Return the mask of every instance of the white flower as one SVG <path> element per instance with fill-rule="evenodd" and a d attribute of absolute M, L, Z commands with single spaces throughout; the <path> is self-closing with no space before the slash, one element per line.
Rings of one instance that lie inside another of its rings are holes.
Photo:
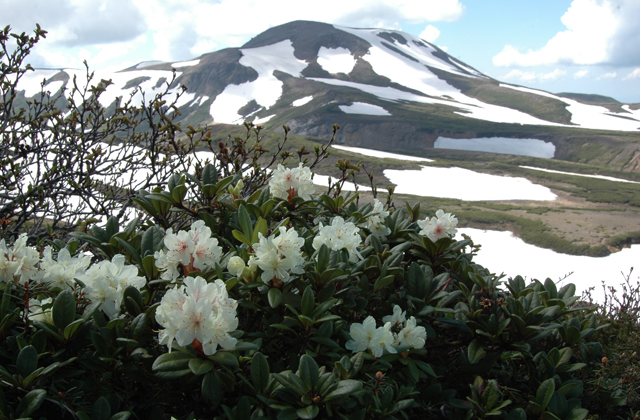
<path fill-rule="evenodd" d="M 293 197 L 298 196 L 306 200 L 311 200 L 311 194 L 315 193 L 315 189 L 311 178 L 312 174 L 309 168 L 300 163 L 297 168 L 285 168 L 281 163 L 273 172 L 272 177 L 269 182 L 270 192 L 273 197 L 281 198 L 287 200 Z"/>
<path fill-rule="evenodd" d="M 164 238 L 164 243 L 167 249 L 166 251 L 157 251 L 154 255 L 158 269 L 163 272 L 161 278 L 174 281 L 178 278 L 179 274 L 178 266 L 189 267 L 189 271 L 195 269 L 201 271 L 207 267 L 215 267 L 215 264 L 220 262 L 222 253 L 222 249 L 218 244 L 218 240 L 212 237 L 211 229 L 205 225 L 204 221 L 198 220 L 192 224 L 189 231 L 180 231 L 174 235 L 172 228 L 168 229 Z"/>
<path fill-rule="evenodd" d="M 29 299 L 29 312 L 28 317 L 31 322 L 38 323 L 45 322 L 51 324 L 53 324 L 52 312 L 51 307 L 53 300 L 50 296 L 40 301 L 36 299 Z"/>
<path fill-rule="evenodd" d="M 355 262 L 363 258 L 357 250 L 357 247 L 362 243 L 362 239 L 359 234 L 360 229 L 351 222 L 345 222 L 342 217 L 338 216 L 332 220 L 331 225 L 324 226 L 320 221 L 318 234 L 313 241 L 313 248 L 319 250 L 323 244 L 332 250 L 338 251 L 345 248 L 349 254 L 349 262 Z"/>
<path fill-rule="evenodd" d="M 0 280 L 7 282 L 13 281 L 16 277 L 20 283 L 25 284 L 32 280 L 37 280 L 41 279 L 43 273 L 39 269 L 40 255 L 35 249 L 26 245 L 27 240 L 27 236 L 24 232 L 18 238 L 11 249 L 6 246 L 4 239 L 0 240 Z"/>
<path fill-rule="evenodd" d="M 146 285 L 146 279 L 138 275 L 138 268 L 130 265 L 125 265 L 125 256 L 118 254 L 113 257 L 111 261 L 105 260 L 98 263 L 92 266 L 82 275 L 77 277 L 85 284 L 85 292 L 88 299 L 94 302 L 102 302 L 101 308 L 111 319 L 119 313 L 125 289 L 130 286 L 140 289 Z"/>
<path fill-rule="evenodd" d="M 421 326 L 416 326 L 416 320 L 412 315 L 407 321 L 405 327 L 399 332 L 397 336 L 397 340 L 401 346 L 411 347 L 415 349 L 420 349 L 424 347 L 425 343 L 427 337 L 425 328 Z"/>
<path fill-rule="evenodd" d="M 350 326 L 350 333 L 351 339 L 344 345 L 347 349 L 356 352 L 364 351 L 369 349 L 375 357 L 381 357 L 385 349 L 390 353 L 396 353 L 396 349 L 391 346 L 394 342 L 394 338 L 392 333 L 389 329 L 387 323 L 385 326 L 376 328 L 376 321 L 372 316 L 368 316 L 362 324 L 355 323 Z"/>
<path fill-rule="evenodd" d="M 459 221 L 450 213 L 445 213 L 441 209 L 436 212 L 436 216 L 430 219 L 420 220 L 417 223 L 421 229 L 419 233 L 420 235 L 427 236 L 431 241 L 435 242 L 439 239 L 454 236 L 457 232 L 456 226 Z"/>
<path fill-rule="evenodd" d="M 83 274 L 90 264 L 91 258 L 82 254 L 77 257 L 71 257 L 69 252 L 66 248 L 62 248 L 58 253 L 57 257 L 57 261 L 53 259 L 51 246 L 47 246 L 44 251 L 42 260 L 40 266 L 43 271 L 43 280 L 49 283 L 50 287 L 57 287 L 61 289 L 71 289 L 74 285 L 74 279 L 78 276 Z"/>
<path fill-rule="evenodd" d="M 367 219 L 366 228 L 370 230 L 372 234 L 378 237 L 385 237 L 391 233 L 390 229 L 384 224 L 385 218 L 389 216 L 389 212 L 384 210 L 383 204 L 378 200 L 374 198 L 374 203 L 372 211 Z"/>
<path fill-rule="evenodd" d="M 174 340 L 181 346 L 192 344 L 196 339 L 200 342 L 206 356 L 216 353 L 218 346 L 227 349 L 235 347 L 237 339 L 228 334 L 237 328 L 238 320 L 236 315 L 237 303 L 234 299 L 229 299 L 225 284 L 219 279 L 212 283 L 208 283 L 201 277 L 187 277 L 183 286 L 176 286 L 164 295 L 156 311 L 156 321 L 165 328 L 159 332 L 159 344 L 167 345 L 170 351 Z"/>
<path fill-rule="evenodd" d="M 398 325 L 402 328 L 402 326 L 406 320 L 406 311 L 402 311 L 402 309 L 397 305 L 395 305 L 393 311 L 393 315 L 384 316 L 382 320 L 384 324 L 391 322 L 392 328 Z"/>
<path fill-rule="evenodd" d="M 233 275 L 237 277 L 241 276 L 243 271 L 246 266 L 243 259 L 241 257 L 237 256 L 232 256 L 229 260 L 227 264 L 227 270 Z"/>
<path fill-rule="evenodd" d="M 249 260 L 249 268 L 256 265 L 263 270 L 261 278 L 265 283 L 271 280 L 275 277 L 286 283 L 290 281 L 290 273 L 297 274 L 303 273 L 302 265 L 304 264 L 304 258 L 302 257 L 301 248 L 304 244 L 304 239 L 299 237 L 294 228 L 288 229 L 284 227 L 279 227 L 279 236 L 271 235 L 266 238 L 260 233 L 258 235 L 259 243 L 252 245 L 256 256 Z"/>

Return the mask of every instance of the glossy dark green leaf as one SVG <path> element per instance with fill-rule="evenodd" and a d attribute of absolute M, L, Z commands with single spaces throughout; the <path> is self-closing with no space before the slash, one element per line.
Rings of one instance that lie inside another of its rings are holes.
<path fill-rule="evenodd" d="M 312 316 L 313 311 L 315 306 L 315 299 L 312 287 L 308 286 L 304 291 L 301 302 L 301 314 L 308 317 Z"/>
<path fill-rule="evenodd" d="M 262 353 L 258 352 L 253 355 L 251 366 L 251 377 L 253 385 L 255 386 L 257 390 L 264 394 L 269 385 L 270 379 L 270 370 L 268 362 L 265 356 Z"/>
<path fill-rule="evenodd" d="M 23 348 L 18 355 L 16 363 L 16 367 L 19 375 L 25 378 L 31 374 L 32 372 L 36 370 L 38 362 L 38 355 L 37 350 L 32 346 L 30 345 Z"/>
<path fill-rule="evenodd" d="M 111 408 L 107 399 L 101 396 L 93 405 L 92 410 L 92 420 L 109 420 L 111 416 Z"/>
<path fill-rule="evenodd" d="M 52 310 L 52 316 L 55 326 L 63 332 L 67 325 L 74 321 L 76 312 L 76 302 L 72 292 L 69 290 L 63 290 L 56 298 L 53 303 Z"/>
<path fill-rule="evenodd" d="M 319 369 L 317 364 L 313 358 L 305 354 L 301 356 L 299 366 L 299 373 L 301 378 L 306 386 L 308 390 L 314 389 L 318 381 L 319 377 Z"/>
<path fill-rule="evenodd" d="M 214 354 L 208 357 L 215 362 L 220 363 L 227 366 L 236 367 L 240 366 L 238 360 L 234 354 L 230 352 L 225 352 L 219 351 Z"/>
<path fill-rule="evenodd" d="M 204 376 L 201 387 L 202 396 L 211 404 L 214 409 L 220 405 L 222 401 L 222 383 L 218 375 L 213 372 L 209 372 Z"/>
<path fill-rule="evenodd" d="M 198 376 L 203 375 L 211 371 L 214 365 L 212 361 L 205 359 L 196 358 L 192 358 L 188 364 L 189 368 L 194 374 Z"/>
<path fill-rule="evenodd" d="M 44 401 L 47 394 L 45 390 L 41 389 L 37 389 L 29 392 L 21 399 L 15 411 L 16 415 L 16 418 L 27 418 L 31 416 L 41 405 Z"/>
<path fill-rule="evenodd" d="M 316 405 L 310 405 L 305 407 L 297 409 L 296 412 L 297 416 L 302 419 L 313 419 L 318 415 L 320 410 L 319 409 Z"/>
<path fill-rule="evenodd" d="M 282 293 L 279 289 L 275 288 L 271 288 L 268 293 L 268 297 L 269 305 L 273 308 L 275 308 L 279 306 L 282 301 Z"/>

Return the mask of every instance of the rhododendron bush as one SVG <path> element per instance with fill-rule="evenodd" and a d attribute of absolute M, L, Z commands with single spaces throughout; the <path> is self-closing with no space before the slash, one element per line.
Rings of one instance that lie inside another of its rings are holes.
<path fill-rule="evenodd" d="M 327 194 L 314 189 L 311 172 L 300 164 L 289 171 L 282 165 L 272 172 L 270 185 L 246 195 L 240 174 L 219 178 L 216 166 L 210 163 L 197 175 L 173 175 L 166 190 L 140 191 L 134 201 L 149 214 L 147 223 L 134 220 L 123 226 L 113 217 L 103 226 L 93 225 L 87 233 L 76 232 L 67 243 L 55 239 L 42 248 L 27 245 L 25 236 L 0 243 L 0 271 L 3 284 L 1 333 L 7 342 L 0 354 L 3 400 L 16 402 L 2 407 L 4 417 L 32 416 L 89 418 L 105 411 L 119 418 L 265 418 L 391 418 L 491 416 L 516 420 L 537 414 L 571 412 L 574 418 L 584 418 L 575 373 L 598 356 L 598 345 L 584 341 L 597 327 L 594 319 L 573 309 L 575 287 L 568 285 L 558 290 L 552 281 L 525 283 L 521 278 L 511 279 L 500 289 L 500 279 L 472 261 L 476 246 L 470 238 L 456 237 L 457 218 L 443 211 L 422 217 L 419 207 L 387 208 L 378 200 L 362 204 L 358 195 Z M 558 409 L 551 401 L 564 401 Z"/>

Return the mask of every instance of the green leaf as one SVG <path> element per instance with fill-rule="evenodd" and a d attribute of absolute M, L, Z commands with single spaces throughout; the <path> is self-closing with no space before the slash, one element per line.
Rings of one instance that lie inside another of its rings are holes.
<path fill-rule="evenodd" d="M 124 411 L 116 413 L 112 416 L 111 416 L 109 420 L 126 420 L 130 418 L 131 414 L 129 411 Z"/>
<path fill-rule="evenodd" d="M 213 164 L 209 163 L 204 166 L 202 174 L 202 183 L 205 185 L 213 185 L 217 183 L 218 179 L 218 174 L 216 168 Z"/>
<path fill-rule="evenodd" d="M 194 374 L 198 376 L 203 375 L 211 371 L 214 365 L 210 360 L 197 358 L 192 358 L 188 364 L 189 368 Z"/>
<path fill-rule="evenodd" d="M 156 251 L 160 250 L 164 242 L 164 233 L 160 228 L 156 226 L 152 226 L 144 232 L 142 236 L 141 245 L 141 251 L 142 257 L 146 257 L 150 255 L 153 255 Z"/>
<path fill-rule="evenodd" d="M 208 357 L 213 361 L 227 366 L 236 367 L 240 366 L 238 360 L 234 354 L 229 352 L 218 351 L 214 354 Z"/>
<path fill-rule="evenodd" d="M 268 224 L 266 220 L 264 218 L 260 217 L 257 221 L 253 231 L 252 240 L 253 243 L 258 243 L 259 241 L 258 233 L 260 233 L 265 237 L 267 237 L 268 231 Z"/>
<path fill-rule="evenodd" d="M 417 263 L 413 262 L 409 268 L 407 275 L 407 281 L 406 283 L 407 291 L 410 295 L 419 299 L 424 299 L 426 294 L 426 278 L 423 271 Z"/>
<path fill-rule="evenodd" d="M 363 383 L 357 380 L 352 380 L 349 379 L 338 382 L 338 387 L 333 391 L 326 395 L 323 400 L 325 403 L 336 399 L 340 399 L 345 397 L 350 394 L 362 388 Z"/>
<path fill-rule="evenodd" d="M 144 307 L 144 302 L 140 290 L 133 286 L 128 286 L 124 291 L 123 296 L 123 300 L 128 313 L 133 316 L 138 316 L 142 311 Z"/>
<path fill-rule="evenodd" d="M 44 401 L 47 394 L 45 390 L 41 389 L 37 389 L 31 391 L 24 396 L 21 400 L 16 409 L 16 418 L 26 418 L 31 416 L 41 405 Z"/>
<path fill-rule="evenodd" d="M 115 239 L 137 263 L 137 264 L 141 266 L 142 264 L 142 259 L 139 253 L 126 241 L 119 237 L 116 237 Z"/>
<path fill-rule="evenodd" d="M 52 316 L 55 326 L 62 332 L 70 323 L 74 321 L 76 312 L 76 302 L 71 290 L 65 290 L 56 297 L 52 307 Z"/>
<path fill-rule="evenodd" d="M 262 393 L 264 394 L 267 389 L 269 385 L 270 379 L 270 370 L 268 362 L 265 356 L 262 353 L 258 352 L 252 357 L 251 370 L 251 377 L 253 385 Z"/>
<path fill-rule="evenodd" d="M 379 291 L 390 284 L 394 281 L 395 276 L 391 275 L 387 275 L 389 276 L 380 277 L 375 281 L 374 286 L 374 291 L 377 292 Z"/>
<path fill-rule="evenodd" d="M 304 419 L 312 419 L 316 417 L 319 413 L 319 411 L 320 411 L 318 407 L 314 405 L 310 405 L 303 408 L 296 409 L 296 413 L 299 418 Z"/>
<path fill-rule="evenodd" d="M 79 328 L 83 325 L 85 321 L 83 319 L 79 319 L 72 322 L 66 326 L 63 332 L 63 335 L 65 340 L 69 340 L 70 338 L 74 337 Z"/>
<path fill-rule="evenodd" d="M 278 411 L 277 420 L 297 420 L 299 417 L 296 412 L 296 409 L 292 407 L 289 407 Z"/>
<path fill-rule="evenodd" d="M 555 390 L 555 383 L 553 377 L 542 382 L 538 388 L 536 395 L 536 401 L 540 406 L 544 410 L 549 403 L 552 397 Z"/>
<path fill-rule="evenodd" d="M 303 294 L 301 302 L 301 314 L 308 317 L 312 316 L 313 311 L 315 306 L 315 299 L 312 287 L 308 285 Z"/>
<path fill-rule="evenodd" d="M 475 364 L 479 362 L 486 354 L 480 343 L 477 339 L 474 339 L 469 345 L 467 353 L 468 353 L 468 358 L 470 363 Z"/>
<path fill-rule="evenodd" d="M 91 416 L 92 420 L 109 420 L 111 416 L 111 408 L 108 401 L 105 397 L 100 397 L 93 405 L 92 410 L 92 414 Z"/>
<path fill-rule="evenodd" d="M 244 205 L 240 205 L 238 209 L 238 216 L 242 233 L 248 238 L 253 238 L 253 225 L 249 214 L 246 209 Z"/>
<path fill-rule="evenodd" d="M 221 404 L 222 400 L 222 384 L 220 379 L 218 375 L 213 372 L 209 372 L 204 376 L 201 387 L 202 396 L 211 404 L 213 409 L 217 408 Z"/>
<path fill-rule="evenodd" d="M 16 367 L 19 375 L 25 378 L 31 374 L 32 372 L 36 370 L 38 362 L 38 355 L 37 350 L 32 346 L 30 345 L 23 348 L 18 355 L 16 363 Z"/>
<path fill-rule="evenodd" d="M 268 293 L 268 299 L 269 305 L 273 308 L 277 308 L 275 307 L 279 306 L 282 301 L 282 293 L 279 289 L 275 288 L 271 288 Z"/>
<path fill-rule="evenodd" d="M 191 373 L 189 366 L 189 362 L 195 356 L 185 353 L 179 352 L 173 351 L 175 352 L 162 354 L 154 362 L 152 366 L 152 370 L 155 371 L 157 376 L 166 379 L 174 379 Z"/>
<path fill-rule="evenodd" d="M 310 390 L 314 389 L 318 381 L 319 377 L 319 369 L 317 364 L 313 358 L 305 354 L 301 356 L 300 361 L 299 368 L 300 376 L 306 386 Z"/>

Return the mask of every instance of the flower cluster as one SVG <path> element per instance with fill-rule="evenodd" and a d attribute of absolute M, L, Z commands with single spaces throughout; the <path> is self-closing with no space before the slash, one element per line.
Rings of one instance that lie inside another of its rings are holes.
<path fill-rule="evenodd" d="M 396 354 L 398 347 L 405 347 L 417 349 L 424 347 L 426 339 L 426 331 L 424 327 L 417 326 L 417 321 L 413 316 L 406 320 L 406 312 L 402 312 L 401 308 L 395 304 L 393 315 L 383 317 L 384 326 L 376 327 L 376 321 L 372 316 L 368 316 L 362 324 L 358 323 L 353 323 L 350 327 L 349 335 L 352 337 L 345 345 L 346 348 L 355 352 L 370 350 L 375 357 L 381 357 L 385 350 L 389 353 Z"/>
<path fill-rule="evenodd" d="M 435 242 L 439 239 L 454 236 L 458 230 L 455 227 L 459 220 L 450 213 L 446 213 L 441 209 L 436 212 L 436 216 L 430 219 L 426 218 L 417 222 L 421 229 L 419 233 L 420 235 L 427 236 L 431 241 Z"/>
<path fill-rule="evenodd" d="M 163 271 L 161 277 L 166 280 L 175 281 L 180 274 L 178 268 L 181 264 L 185 275 L 192 271 L 197 270 L 201 271 L 206 267 L 215 267 L 215 264 L 220 262 L 220 258 L 222 254 L 222 249 L 218 244 L 218 240 L 211 237 L 211 229 L 205 225 L 204 221 L 198 220 L 192 224 L 189 231 L 182 230 L 175 234 L 171 228 L 168 229 L 164 238 L 164 243 L 167 249 L 166 251 L 158 251 L 155 253 L 156 265 L 160 271 Z"/>
<path fill-rule="evenodd" d="M 363 258 L 356 248 L 362 244 L 362 239 L 359 234 L 360 230 L 353 222 L 345 222 L 342 217 L 338 216 L 332 220 L 330 225 L 324 226 L 320 221 L 318 234 L 314 239 L 312 244 L 314 249 L 319 250 L 323 244 L 332 250 L 338 251 L 344 249 L 348 250 L 350 262 L 355 262 Z"/>
<path fill-rule="evenodd" d="M 378 200 L 374 199 L 373 209 L 370 215 L 367 219 L 366 225 L 365 227 L 374 235 L 378 237 L 385 237 L 391 233 L 390 229 L 384 224 L 385 218 L 389 216 L 389 212 L 384 210 L 383 204 Z"/>
<path fill-rule="evenodd" d="M 310 200 L 312 195 L 315 191 L 311 177 L 312 173 L 308 167 L 304 167 L 301 162 L 297 168 L 285 168 L 281 163 L 273 172 L 272 177 L 269 183 L 270 190 L 273 197 L 289 200 L 294 197 L 298 196 L 306 200 Z"/>
<path fill-rule="evenodd" d="M 76 257 L 72 257 L 66 248 L 62 248 L 58 253 L 57 260 L 53 260 L 51 247 L 47 246 L 44 250 L 42 259 L 40 263 L 40 267 L 43 271 L 43 275 L 42 279 L 47 282 L 51 288 L 69 289 L 74 287 L 74 279 L 83 275 L 89 266 L 91 261 L 91 257 L 87 255 L 80 255 Z"/>
<path fill-rule="evenodd" d="M 27 238 L 27 234 L 21 234 L 11 249 L 7 247 L 4 239 L 0 240 L 0 280 L 7 282 L 11 282 L 15 280 L 23 284 L 27 283 L 31 280 L 39 280 L 43 274 L 39 269 L 40 255 L 34 248 L 26 246 Z"/>
<path fill-rule="evenodd" d="M 237 301 L 228 297 L 226 287 L 223 281 L 218 279 L 213 283 L 208 283 L 203 278 L 199 277 L 187 277 L 184 281 L 184 285 L 175 287 L 167 291 L 156 311 L 156 320 L 164 329 L 159 332 L 159 344 L 167 345 L 170 352 L 174 340 L 182 347 L 193 343 L 195 348 L 201 347 L 204 355 L 211 355 L 216 353 L 218 346 L 228 350 L 236 346 L 237 339 L 228 334 L 238 327 L 238 319 L 236 315 Z"/>
<path fill-rule="evenodd" d="M 261 268 L 263 272 L 261 278 L 265 283 L 275 278 L 286 283 L 290 281 L 290 273 L 296 274 L 300 274 L 304 272 L 302 268 L 305 261 L 302 255 L 301 248 L 304 244 L 304 239 L 300 237 L 294 228 L 287 229 L 284 227 L 279 227 L 279 236 L 271 235 L 266 238 L 260 233 L 258 235 L 259 239 L 259 243 L 253 245 L 255 255 L 250 257 L 249 266 L 254 272 L 256 266 Z"/>
<path fill-rule="evenodd" d="M 110 319 L 118 315 L 123 298 L 124 291 L 129 285 L 141 290 L 146 284 L 146 279 L 137 275 L 139 269 L 135 266 L 129 265 L 125 265 L 125 256 L 118 254 L 113 257 L 111 261 L 105 260 L 91 266 L 83 275 L 76 277 L 83 282 L 86 286 L 84 290 L 87 298 L 93 302 L 101 302 L 100 309 L 104 311 Z"/>

